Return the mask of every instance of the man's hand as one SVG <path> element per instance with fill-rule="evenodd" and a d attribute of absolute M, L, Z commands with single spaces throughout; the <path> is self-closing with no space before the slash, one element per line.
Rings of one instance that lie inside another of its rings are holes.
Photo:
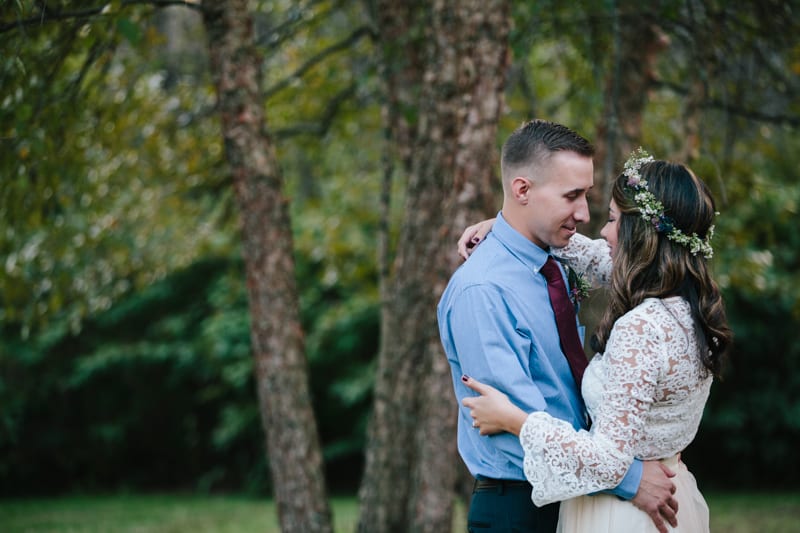
<path fill-rule="evenodd" d="M 673 527 L 677 527 L 677 519 L 678 505 L 677 501 L 673 496 L 676 489 L 674 484 L 670 479 L 676 474 L 659 461 L 644 461 L 643 466 L 643 472 L 638 491 L 631 501 L 635 506 L 648 514 L 660 533 L 668 533 L 665 521 Z"/>

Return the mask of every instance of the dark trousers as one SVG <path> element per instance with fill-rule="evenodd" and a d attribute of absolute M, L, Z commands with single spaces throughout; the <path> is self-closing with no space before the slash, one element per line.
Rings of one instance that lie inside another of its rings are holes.
<path fill-rule="evenodd" d="M 467 519 L 467 528 L 470 533 L 498 532 L 511 533 L 554 533 L 557 525 L 559 509 L 559 502 L 536 508 L 531 499 L 531 487 L 527 484 L 511 483 L 496 481 L 490 486 L 480 486 L 477 482 L 473 491 Z"/>

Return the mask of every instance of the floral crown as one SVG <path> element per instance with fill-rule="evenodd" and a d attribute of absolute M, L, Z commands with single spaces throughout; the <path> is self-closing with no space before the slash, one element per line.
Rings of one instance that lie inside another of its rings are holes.
<path fill-rule="evenodd" d="M 625 190 L 631 193 L 635 202 L 641 213 L 642 218 L 652 223 L 658 233 L 666 233 L 668 239 L 688 248 L 694 256 L 700 251 L 707 260 L 713 256 L 713 249 L 710 243 L 714 232 L 714 225 L 710 226 L 705 239 L 701 239 L 695 232 L 688 236 L 675 226 L 674 221 L 665 214 L 664 206 L 647 188 L 647 181 L 641 177 L 640 170 L 643 165 L 654 161 L 653 157 L 640 147 L 634 151 L 625 163 L 623 173 L 627 178 Z"/>

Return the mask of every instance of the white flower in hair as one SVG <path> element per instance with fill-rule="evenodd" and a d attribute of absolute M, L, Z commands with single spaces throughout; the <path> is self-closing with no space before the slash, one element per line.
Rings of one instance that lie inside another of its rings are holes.
<path fill-rule="evenodd" d="M 634 151 L 625 163 L 623 173 L 627 178 L 625 189 L 628 189 L 641 214 L 642 218 L 651 223 L 659 233 L 665 233 L 668 239 L 688 248 L 693 255 L 701 252 L 707 260 L 713 257 L 713 249 L 710 243 L 714 233 L 714 225 L 710 226 L 705 239 L 701 239 L 695 232 L 688 236 L 675 226 L 674 221 L 665 214 L 664 206 L 647 188 L 647 181 L 640 175 L 640 170 L 643 165 L 654 161 L 653 157 L 640 147 Z"/>

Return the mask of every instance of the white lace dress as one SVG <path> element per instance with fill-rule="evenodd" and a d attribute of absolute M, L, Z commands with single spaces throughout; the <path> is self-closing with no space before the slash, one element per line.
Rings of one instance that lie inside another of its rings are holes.
<path fill-rule="evenodd" d="M 678 474 L 674 479 L 679 506 L 677 531 L 694 533 L 708 531 L 708 510 L 692 475 L 675 457 L 695 438 L 713 378 L 698 359 L 698 344 L 688 303 L 678 297 L 662 299 L 648 299 L 615 322 L 604 353 L 594 356 L 584 376 L 581 392 L 592 419 L 591 431 L 575 431 L 571 425 L 540 412 L 530 414 L 520 433 L 520 441 L 525 452 L 524 467 L 526 476 L 533 486 L 532 499 L 538 506 L 562 500 L 559 530 L 565 532 L 641 532 L 657 531 L 648 516 L 629 502 L 610 495 L 580 496 L 615 487 L 621 481 L 635 457 L 643 460 L 662 459 Z M 597 280 L 603 280 L 607 266 L 590 246 L 600 246 L 598 242 L 580 237 L 559 252 L 576 270 L 585 271 Z"/>

